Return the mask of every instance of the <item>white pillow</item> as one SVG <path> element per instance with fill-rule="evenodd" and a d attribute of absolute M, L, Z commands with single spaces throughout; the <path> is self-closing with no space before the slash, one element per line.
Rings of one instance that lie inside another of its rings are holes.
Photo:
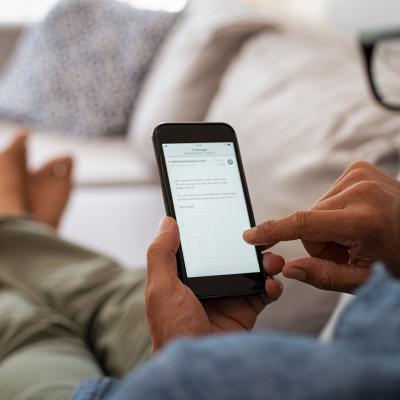
<path fill-rule="evenodd" d="M 395 175 L 398 169 L 400 114 L 387 111 L 375 103 L 370 94 L 361 60 L 356 47 L 351 43 L 299 33 L 269 33 L 259 35 L 248 42 L 226 73 L 219 91 L 210 107 L 206 120 L 230 122 L 236 129 L 240 142 L 249 182 L 253 192 L 255 212 L 259 219 L 271 215 L 284 214 L 296 209 L 308 207 L 352 161 L 363 159 L 379 165 Z"/>
<path fill-rule="evenodd" d="M 209 105 L 218 88 L 219 82 L 232 57 L 236 54 L 243 42 L 250 36 L 271 26 L 268 18 L 252 7 L 245 4 L 238 0 L 192 0 L 168 40 L 164 45 L 147 78 L 132 116 L 129 135 L 133 144 L 141 149 L 144 156 L 154 164 L 154 159 L 151 143 L 151 135 L 155 125 L 164 122 L 201 121 L 206 114 Z"/>
<path fill-rule="evenodd" d="M 363 159 L 379 165 L 395 175 L 399 168 L 399 150 L 400 114 L 386 111 L 373 102 L 369 92 L 362 65 L 356 46 L 311 34 L 270 32 L 261 34 L 247 42 L 240 53 L 227 71 L 207 116 L 208 121 L 223 121 L 231 123 L 237 131 L 257 222 L 309 208 L 315 200 L 327 190 L 330 185 L 352 161 Z M 280 301 L 268 308 L 260 323 L 263 327 L 315 334 L 323 327 L 337 300 L 337 294 L 320 291 L 293 281 L 286 281 L 287 289 Z M 299 242 L 279 245 L 276 250 L 288 259 L 301 256 L 305 253 Z"/>

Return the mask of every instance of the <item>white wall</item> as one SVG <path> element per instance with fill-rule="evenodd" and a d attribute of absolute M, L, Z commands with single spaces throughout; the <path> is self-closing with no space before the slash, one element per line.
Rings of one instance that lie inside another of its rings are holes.
<path fill-rule="evenodd" d="M 350 33 L 355 33 L 367 29 L 377 29 L 389 27 L 400 27 L 400 0 L 247 0 L 265 7 L 273 9 L 279 12 L 285 12 L 292 16 L 300 17 L 312 23 L 323 24 L 338 30 Z"/>
<path fill-rule="evenodd" d="M 367 29 L 378 29 L 395 27 L 400 28 L 400 0 L 321 0 L 325 2 L 324 16 L 327 21 L 337 27 L 344 30 L 355 32 Z"/>

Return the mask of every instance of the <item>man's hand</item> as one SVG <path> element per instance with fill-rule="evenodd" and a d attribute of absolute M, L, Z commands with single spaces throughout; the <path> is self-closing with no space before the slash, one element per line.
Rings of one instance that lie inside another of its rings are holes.
<path fill-rule="evenodd" d="M 148 273 L 146 291 L 146 312 L 150 327 L 153 345 L 153 351 L 157 351 L 170 341 L 178 337 L 186 336 L 195 337 L 218 333 L 250 330 L 254 325 L 258 314 L 264 309 L 266 305 L 279 298 L 282 292 L 282 284 L 278 281 L 271 278 L 266 280 L 266 290 L 269 297 L 262 296 L 238 299 L 231 299 L 211 300 L 200 302 L 189 288 L 180 281 L 177 275 L 176 254 L 180 243 L 178 226 L 173 218 L 165 218 L 160 225 L 158 235 L 149 248 L 148 253 Z M 284 260 L 278 256 L 270 254 L 265 259 L 272 269 L 281 270 L 284 264 Z"/>
<path fill-rule="evenodd" d="M 244 233 L 245 240 L 252 244 L 264 245 L 266 249 L 281 241 L 301 239 L 311 258 L 306 258 L 291 260 L 283 267 L 283 273 L 286 277 L 306 282 L 322 289 L 351 292 L 365 281 L 369 275 L 369 267 L 376 261 L 383 261 L 393 273 L 400 276 L 400 183 L 377 169 L 373 165 L 363 162 L 357 162 L 352 164 L 332 186 L 328 192 L 308 211 L 301 211 L 279 220 L 268 221 Z"/>

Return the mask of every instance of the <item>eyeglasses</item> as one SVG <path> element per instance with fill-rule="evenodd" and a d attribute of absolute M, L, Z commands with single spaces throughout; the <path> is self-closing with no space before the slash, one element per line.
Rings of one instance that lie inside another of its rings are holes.
<path fill-rule="evenodd" d="M 366 33 L 361 36 L 361 46 L 364 57 L 367 73 L 372 93 L 375 99 L 383 106 L 388 109 L 395 111 L 400 111 L 400 29 L 383 32 Z"/>

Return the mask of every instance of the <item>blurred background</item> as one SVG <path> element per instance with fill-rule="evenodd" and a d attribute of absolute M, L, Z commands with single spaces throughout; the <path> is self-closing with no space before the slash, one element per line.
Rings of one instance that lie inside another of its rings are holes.
<path fill-rule="evenodd" d="M 164 212 L 150 138 L 154 126 L 162 122 L 197 121 L 223 121 L 232 124 L 238 135 L 257 221 L 308 208 L 329 186 L 351 162 L 360 159 L 374 163 L 394 176 L 398 176 L 400 165 L 400 118 L 394 107 L 390 111 L 374 99 L 370 80 L 374 78 L 373 59 L 369 77 L 366 57 L 371 41 L 365 41 L 366 53 L 361 52 L 361 36 L 379 38 L 381 33 L 400 31 L 400 4 L 397 0 L 18 0 L 3 1 L 0 12 L 0 142 L 5 143 L 22 125 L 32 129 L 29 147 L 31 168 L 58 154 L 72 154 L 75 160 L 75 188 L 60 228 L 60 234 L 68 239 L 114 257 L 129 269 L 145 266 L 146 249 Z M 319 291 L 294 282 L 286 282 L 286 291 L 281 301 L 269 308 L 268 316 L 261 318 L 258 327 L 319 335 L 338 303 L 338 295 Z M 398 102 L 400 62 L 398 39 L 391 37 L 391 53 L 377 52 L 390 60 L 390 68 L 378 68 L 386 73 L 383 86 L 390 89 L 392 99 Z M 279 246 L 276 251 L 288 258 L 301 256 L 304 251 L 299 243 Z"/>
<path fill-rule="evenodd" d="M 58 0 L 16 0 L 11 2 L 6 2 L 2 5 L 2 9 L 0 15 L 0 27 L 2 31 L 2 36 L 0 39 L 0 60 L 4 60 L 14 43 L 21 29 L 28 24 L 37 22 L 44 18 L 51 8 L 56 4 Z M 178 11 L 184 8 L 187 0 L 120 0 L 125 1 L 133 6 L 141 8 L 170 11 Z"/>
<path fill-rule="evenodd" d="M 327 23 L 335 22 L 339 26 L 353 31 L 358 28 L 375 27 L 392 23 L 396 23 L 396 13 L 398 14 L 400 7 L 399 3 L 394 0 L 384 0 L 380 1 L 374 0 L 351 0 L 350 2 L 343 0 L 331 1 L 333 0 L 247 0 L 261 7 L 275 9 L 281 12 L 286 12 L 306 18 L 312 21 L 323 21 Z M 1 20 L 2 24 L 9 25 L 19 25 L 40 20 L 58 0 L 15 0 L 12 2 L 8 2 L 2 5 Z M 136 7 L 159 10 L 174 11 L 180 11 L 185 5 L 188 0 L 120 0 L 128 3 Z M 392 12 L 387 12 L 389 6 Z"/>

